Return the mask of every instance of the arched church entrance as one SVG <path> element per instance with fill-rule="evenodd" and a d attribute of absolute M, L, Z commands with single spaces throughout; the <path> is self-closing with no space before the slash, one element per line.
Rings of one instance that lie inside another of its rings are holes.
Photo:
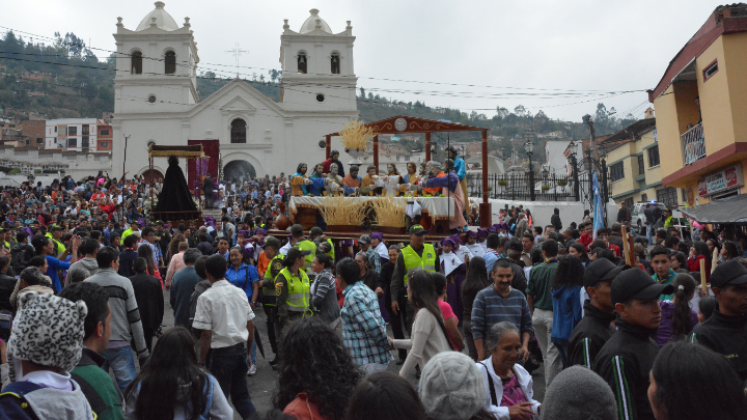
<path fill-rule="evenodd" d="M 153 169 L 149 169 L 142 173 L 147 186 L 153 182 L 163 183 L 164 176 L 159 170 Z"/>
<path fill-rule="evenodd" d="M 242 183 L 248 179 L 256 177 L 256 170 L 252 164 L 244 160 L 234 160 L 225 165 L 223 169 L 223 178 L 226 180 Z"/>

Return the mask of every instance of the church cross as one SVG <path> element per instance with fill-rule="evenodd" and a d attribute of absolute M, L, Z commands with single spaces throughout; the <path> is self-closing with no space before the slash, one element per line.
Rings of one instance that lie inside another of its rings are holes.
<path fill-rule="evenodd" d="M 239 63 L 240 57 L 242 54 L 246 54 L 250 52 L 247 50 L 243 50 L 239 48 L 239 43 L 235 43 L 235 48 L 231 50 L 227 50 L 226 53 L 232 54 L 235 58 L 236 62 L 236 78 L 240 78 L 240 67 Z"/>

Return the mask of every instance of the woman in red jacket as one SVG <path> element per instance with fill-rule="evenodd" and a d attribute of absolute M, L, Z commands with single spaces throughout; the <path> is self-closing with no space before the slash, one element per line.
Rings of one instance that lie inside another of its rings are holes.
<path fill-rule="evenodd" d="M 712 264 L 707 243 L 700 241 L 695 241 L 691 247 L 689 256 L 687 260 L 688 268 L 689 272 L 700 272 L 700 260 L 705 260 L 706 274 L 706 282 L 710 283 L 711 264 Z"/>

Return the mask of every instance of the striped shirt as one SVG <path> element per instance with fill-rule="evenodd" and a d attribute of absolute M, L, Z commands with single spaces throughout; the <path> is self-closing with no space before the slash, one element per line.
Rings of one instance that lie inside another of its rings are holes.
<path fill-rule="evenodd" d="M 473 339 L 485 338 L 490 327 L 495 324 L 505 321 L 510 322 L 518 328 L 522 334 L 526 332 L 532 335 L 533 331 L 531 317 L 528 304 L 523 294 L 518 290 L 511 288 L 507 297 L 501 296 L 495 289 L 493 284 L 477 293 L 474 301 L 471 315 Z"/>

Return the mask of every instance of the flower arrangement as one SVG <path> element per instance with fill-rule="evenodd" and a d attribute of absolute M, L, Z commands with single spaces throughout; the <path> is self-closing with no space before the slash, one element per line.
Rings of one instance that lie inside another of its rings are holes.
<path fill-rule="evenodd" d="M 497 183 L 500 186 L 506 186 L 508 185 L 508 181 L 504 179 L 499 179 Z"/>
<path fill-rule="evenodd" d="M 557 180 L 557 185 L 562 186 L 566 186 L 568 183 L 569 182 L 565 179 L 561 179 Z"/>
<path fill-rule="evenodd" d="M 548 191 L 550 189 L 550 185 L 542 185 L 541 188 L 542 191 Z"/>
<path fill-rule="evenodd" d="M 348 149 L 365 150 L 367 144 L 374 136 L 372 128 L 366 127 L 363 122 L 356 120 L 352 120 L 343 127 L 345 128 L 338 133 L 342 139 L 342 142 L 347 151 Z"/>

